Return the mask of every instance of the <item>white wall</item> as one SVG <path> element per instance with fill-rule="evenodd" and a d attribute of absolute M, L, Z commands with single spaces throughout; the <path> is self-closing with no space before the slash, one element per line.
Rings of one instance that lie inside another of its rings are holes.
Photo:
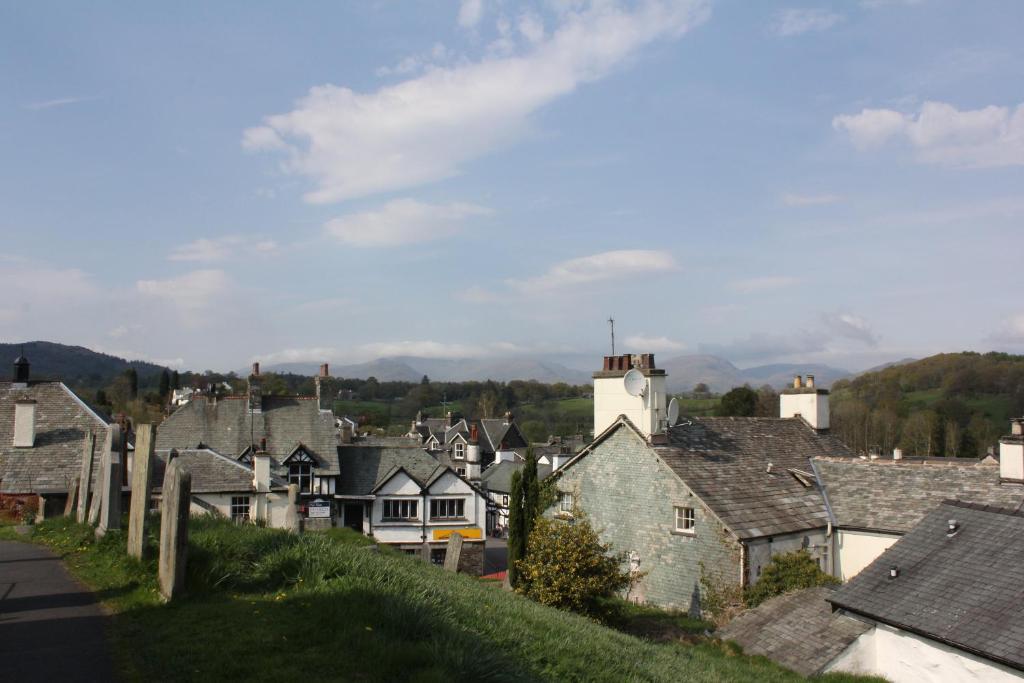
<path fill-rule="evenodd" d="M 832 573 L 845 582 L 854 577 L 901 537 L 897 535 L 863 531 L 836 530 L 835 535 L 835 566 Z"/>
<path fill-rule="evenodd" d="M 1000 478 L 1015 481 L 1024 480 L 1024 444 L 1006 442 L 1000 441 Z"/>
<path fill-rule="evenodd" d="M 883 676 L 893 683 L 1017 683 L 1024 679 L 1024 673 L 961 651 L 941 643 L 878 623 L 875 628 L 864 634 L 826 667 L 826 671 L 838 671 Z"/>
<path fill-rule="evenodd" d="M 218 512 L 228 519 L 231 515 L 231 498 L 235 496 L 248 496 L 250 503 L 250 514 L 255 515 L 257 511 L 257 500 L 259 495 L 265 495 L 269 507 L 268 526 L 282 529 L 285 525 L 286 511 L 288 503 L 287 494 L 272 492 L 268 494 L 257 494 L 253 492 L 239 492 L 237 493 L 207 493 L 193 494 L 192 498 L 201 500 L 205 503 L 216 508 Z M 209 514 L 208 510 L 193 501 L 190 506 L 190 514 L 195 515 Z"/>
<path fill-rule="evenodd" d="M 427 540 L 431 542 L 434 529 L 461 529 L 479 527 L 483 538 L 486 524 L 486 499 L 480 495 L 466 482 L 452 472 L 447 472 L 433 483 L 424 498 L 421 492 L 420 487 L 403 472 L 396 475 L 378 492 L 372 506 L 371 518 L 373 537 L 383 543 L 422 543 L 423 520 L 426 519 Z M 429 519 L 430 501 L 435 498 L 461 498 L 465 500 L 464 507 L 465 519 L 448 521 L 433 521 Z M 417 520 L 390 522 L 383 521 L 383 499 L 417 500 Z"/>
<path fill-rule="evenodd" d="M 826 529 L 819 529 L 775 536 L 771 537 L 771 542 L 767 539 L 759 539 L 746 544 L 747 551 L 748 585 L 753 585 L 759 578 L 758 568 L 762 570 L 770 561 L 773 556 L 796 551 L 806 547 L 815 559 L 821 558 L 819 564 L 824 571 L 828 571 L 827 561 L 828 551 Z"/>
<path fill-rule="evenodd" d="M 809 391 L 802 393 L 780 393 L 780 418 L 790 418 L 799 415 L 816 429 L 828 429 L 830 425 L 829 398 L 827 393 L 818 393 L 814 391 Z"/>
<path fill-rule="evenodd" d="M 594 378 L 594 436 L 598 435 L 606 429 L 621 415 L 626 415 L 640 431 L 646 435 L 658 432 L 661 423 L 667 416 L 666 376 L 662 374 L 645 376 L 647 383 L 646 394 L 642 397 L 629 395 L 625 390 L 622 376 Z"/>

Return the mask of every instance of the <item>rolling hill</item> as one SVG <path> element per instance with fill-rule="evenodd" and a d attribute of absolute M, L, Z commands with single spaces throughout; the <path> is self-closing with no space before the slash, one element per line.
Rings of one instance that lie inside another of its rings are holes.
<path fill-rule="evenodd" d="M 43 341 L 32 341 L 23 343 L 0 343 L 0 361 L 7 359 L 8 370 L 23 350 L 31 365 L 31 375 L 35 378 L 57 378 L 70 386 L 96 388 L 107 385 L 126 370 L 133 367 L 138 374 L 141 385 L 152 384 L 165 367 L 142 361 L 131 361 L 78 346 L 73 346 Z"/>

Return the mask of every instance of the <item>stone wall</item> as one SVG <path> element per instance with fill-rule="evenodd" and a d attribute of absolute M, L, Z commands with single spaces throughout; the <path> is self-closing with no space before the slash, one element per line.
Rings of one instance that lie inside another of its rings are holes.
<path fill-rule="evenodd" d="M 484 568 L 485 542 L 465 541 L 462 546 L 460 559 L 458 567 L 458 572 L 467 574 L 473 576 L 482 576 Z"/>
<path fill-rule="evenodd" d="M 738 584 L 741 578 L 739 543 L 704 506 L 644 441 L 628 428 L 620 428 L 594 449 L 564 472 L 557 482 L 557 489 L 575 494 L 575 504 L 586 514 L 604 542 L 611 542 L 613 552 L 633 552 L 645 576 L 631 592 L 628 598 L 667 607 L 694 611 L 699 609 L 701 562 L 717 582 Z M 695 508 L 695 529 L 692 535 L 675 532 L 674 506 Z"/>

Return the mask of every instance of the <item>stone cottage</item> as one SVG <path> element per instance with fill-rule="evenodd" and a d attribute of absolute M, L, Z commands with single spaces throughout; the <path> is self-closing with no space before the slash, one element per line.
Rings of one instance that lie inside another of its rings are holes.
<path fill-rule="evenodd" d="M 844 444 L 828 435 L 828 391 L 800 382 L 782 395 L 780 418 L 688 418 L 669 426 L 665 371 L 655 367 L 653 354 L 605 357 L 604 368 L 595 374 L 595 440 L 554 474 L 560 498 L 551 514 L 564 519 L 582 511 L 613 550 L 628 553 L 632 568 L 646 573 L 629 598 L 696 612 L 700 606 L 702 571 L 715 585 L 740 588 L 754 583 L 773 555 L 803 548 L 810 552 L 824 570 L 829 572 L 828 514 L 810 465 L 812 456 L 852 456 Z"/>

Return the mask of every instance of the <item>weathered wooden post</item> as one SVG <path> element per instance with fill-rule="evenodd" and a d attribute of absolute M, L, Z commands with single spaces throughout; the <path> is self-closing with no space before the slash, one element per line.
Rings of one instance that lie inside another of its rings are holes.
<path fill-rule="evenodd" d="M 127 541 L 127 551 L 129 555 L 138 559 L 142 559 L 144 552 L 147 514 L 151 496 L 150 477 L 155 447 L 154 429 L 152 425 L 142 423 L 137 430 L 133 464 L 131 497 L 129 515 L 129 531 Z"/>
<path fill-rule="evenodd" d="M 179 460 L 169 458 L 162 486 L 161 518 L 159 564 L 159 585 L 160 591 L 165 600 L 170 601 L 182 593 L 184 589 L 188 546 L 188 528 L 190 509 L 191 475 L 181 465 Z"/>
<path fill-rule="evenodd" d="M 459 567 L 464 539 L 461 534 L 454 532 L 449 535 L 444 563 L 443 567 L 446 571 L 457 572 Z"/>
<path fill-rule="evenodd" d="M 110 427 L 111 436 L 109 449 L 104 453 L 101 474 L 102 478 L 101 495 L 101 503 L 97 536 L 103 536 L 108 530 L 119 530 L 121 526 L 122 469 L 126 447 L 126 435 L 119 424 L 115 424 Z"/>
<path fill-rule="evenodd" d="M 76 503 L 80 485 L 80 478 L 75 478 L 72 482 L 69 488 L 64 511 L 64 517 L 70 517 L 76 508 Z"/>
<path fill-rule="evenodd" d="M 298 511 L 298 484 L 289 484 L 288 489 L 288 504 L 286 509 L 285 528 L 291 533 L 299 533 L 301 530 L 301 522 Z"/>
<path fill-rule="evenodd" d="M 91 488 L 91 476 L 96 435 L 93 431 L 89 429 L 83 440 L 83 447 L 77 506 L 77 523 L 84 523 L 87 519 L 89 507 Z"/>
<path fill-rule="evenodd" d="M 107 461 L 107 455 L 112 448 L 112 441 L 114 434 L 115 425 L 111 425 L 107 428 L 107 432 L 97 466 L 97 473 L 92 492 L 87 521 L 91 525 L 96 525 L 99 521 L 100 513 L 102 506 L 103 492 L 104 488 L 103 481 L 108 469 L 105 464 Z"/>

